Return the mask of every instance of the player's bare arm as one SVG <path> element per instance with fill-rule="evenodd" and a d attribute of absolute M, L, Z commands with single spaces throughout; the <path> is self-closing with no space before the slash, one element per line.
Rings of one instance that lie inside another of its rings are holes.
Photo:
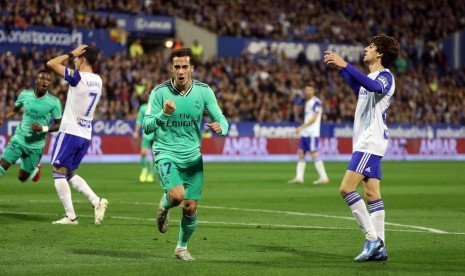
<path fill-rule="evenodd" d="M 58 56 L 54 58 L 47 62 L 47 67 L 62 77 L 64 77 L 65 70 L 65 66 L 61 64 L 69 59 L 74 57 L 78 57 L 84 53 L 85 51 L 84 49 L 88 46 L 84 44 L 85 45 L 81 45 L 72 51 L 70 53 Z"/>
<path fill-rule="evenodd" d="M 54 124 L 51 126 L 43 126 L 36 122 L 32 123 L 31 126 L 31 130 L 35 131 L 36 132 L 54 132 L 58 131 L 61 123 L 61 117 L 60 119 L 56 119 L 54 120 Z"/>
<path fill-rule="evenodd" d="M 133 137 L 134 139 L 138 139 L 139 137 L 139 133 L 141 126 L 140 124 L 136 124 L 135 129 L 133 133 Z"/>
<path fill-rule="evenodd" d="M 315 122 L 318 116 L 319 115 L 315 113 L 312 117 L 312 118 L 303 124 L 296 128 L 296 133 L 299 134 L 300 134 L 300 133 L 305 127 L 309 126 Z"/>
<path fill-rule="evenodd" d="M 5 121 L 11 118 L 16 114 L 18 113 L 21 108 L 22 107 L 13 106 L 6 114 L 5 113 L 1 119 L 0 117 L 0 126 L 2 126 Z"/>
<path fill-rule="evenodd" d="M 222 132 L 222 130 L 220 124 L 218 122 L 215 122 L 211 123 L 206 123 L 206 126 L 210 128 L 213 132 L 220 135 Z"/>
<path fill-rule="evenodd" d="M 170 115 L 175 111 L 176 107 L 175 102 L 169 99 L 164 102 L 163 111 L 166 115 Z"/>

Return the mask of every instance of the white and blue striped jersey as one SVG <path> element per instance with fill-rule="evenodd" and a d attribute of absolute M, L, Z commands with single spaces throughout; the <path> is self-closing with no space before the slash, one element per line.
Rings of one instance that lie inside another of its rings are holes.
<path fill-rule="evenodd" d="M 66 133 L 85 138 L 90 140 L 92 133 L 92 125 L 93 115 L 102 93 L 102 80 L 99 75 L 93 73 L 76 71 L 65 67 L 64 79 L 69 82 L 69 86 L 66 103 L 59 131 L 60 132 Z"/>
<path fill-rule="evenodd" d="M 388 129 L 386 125 L 386 113 L 395 90 L 395 84 L 394 77 L 388 69 L 383 69 L 378 71 L 370 73 L 367 77 L 380 83 L 382 88 L 380 92 L 372 92 L 360 85 L 358 87 L 358 100 L 354 119 L 353 140 L 353 152 L 359 151 L 374 154 L 382 157 L 386 152 L 388 144 Z"/>
<path fill-rule="evenodd" d="M 304 128 L 301 132 L 301 136 L 304 137 L 319 137 L 320 135 L 320 130 L 322 111 L 322 103 L 320 99 L 314 96 L 306 102 L 305 107 L 305 114 L 304 123 L 308 122 L 314 115 L 315 114 L 317 114 L 317 117 L 315 121 L 310 125 Z"/>

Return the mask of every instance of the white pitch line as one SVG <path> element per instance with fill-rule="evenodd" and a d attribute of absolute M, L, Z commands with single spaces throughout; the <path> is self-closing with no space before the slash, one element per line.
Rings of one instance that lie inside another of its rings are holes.
<path fill-rule="evenodd" d="M 351 220 L 355 220 L 355 218 L 351 217 L 336 216 L 330 215 L 319 214 L 311 213 L 293 212 L 285 211 L 280 211 L 260 209 L 254 209 L 240 208 L 232 207 L 210 206 L 198 206 L 201 207 L 211 209 L 235 210 L 237 211 L 260 212 L 268 213 L 283 214 L 293 215 L 300 216 L 307 216 L 316 217 L 331 218 Z M 449 232 L 437 229 L 411 225 L 406 225 L 394 223 L 385 222 L 385 225 L 389 225 L 416 229 L 441 234 L 448 234 Z"/>
<path fill-rule="evenodd" d="M 222 225 L 236 225 L 252 227 L 276 228 L 297 229 L 308 229 L 331 230 L 356 230 L 360 228 L 334 227 L 317 226 L 299 225 L 286 225 L 278 224 L 256 223 L 227 222 L 219 221 L 206 221 L 200 220 L 197 222 L 201 224 Z M 28 215 L 43 216 L 56 216 L 56 213 L 46 213 L 24 212 L 20 212 L 0 211 L 0 214 Z M 114 216 L 107 216 L 107 218 L 114 219 L 126 220 L 149 221 L 154 221 L 157 219 L 151 218 L 138 218 L 134 217 Z M 430 231 L 412 230 L 400 230 L 390 229 L 386 231 L 393 232 L 423 233 L 431 233 Z M 465 233 L 453 232 L 447 232 L 444 234 L 464 235 Z M 179 223 L 180 220 L 171 219 L 169 223 Z M 93 215 L 78 215 L 81 217 L 93 218 Z"/>
<path fill-rule="evenodd" d="M 326 218 L 331 218 L 349 220 L 355 220 L 355 218 L 351 217 L 338 216 L 321 214 L 311 213 L 295 212 L 274 210 L 245 208 L 229 207 L 218 206 L 198 205 L 198 208 L 213 209 L 230 210 L 234 211 L 257 212 L 266 213 L 283 214 L 299 216 L 321 217 Z M 404 232 L 428 232 L 440 234 L 450 234 L 465 235 L 465 233 L 459 232 L 449 232 L 442 230 L 433 228 L 411 225 L 407 225 L 395 223 L 385 222 L 385 225 L 389 225 L 394 226 L 415 229 L 418 231 L 401 231 Z M 152 205 L 156 206 L 158 203 L 144 202 L 117 202 L 120 204 L 145 205 Z M 52 202 L 56 202 L 56 200 L 29 200 L 29 202 L 46 203 Z M 227 222 L 211 222 L 211 223 L 226 224 L 234 224 Z M 73 202 L 80 203 L 87 203 L 87 201 L 82 201 L 78 200 Z M 249 225 L 268 225 L 266 224 L 259 224 L 255 223 Z M 293 228 L 298 228 L 301 226 L 287 226 Z M 0 202 L 4 202 L 9 200 L 0 199 Z M 287 227 L 282 225 L 274 225 L 281 227 Z M 203 223 L 210 223 L 207 221 L 203 221 Z M 333 229 L 327 227 L 326 229 Z M 315 226 L 309 226 L 314 228 Z M 245 224 L 239 224 L 242 225 L 247 225 Z M 393 230 L 387 230 L 390 231 L 395 231 Z M 274 224 L 269 224 L 270 226 Z"/>

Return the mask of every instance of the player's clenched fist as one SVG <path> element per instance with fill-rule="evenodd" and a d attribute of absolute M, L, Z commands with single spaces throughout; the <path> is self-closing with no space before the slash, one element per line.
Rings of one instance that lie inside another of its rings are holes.
<path fill-rule="evenodd" d="M 170 115 L 174 112 L 176 108 L 175 103 L 171 100 L 169 99 L 164 102 L 163 111 L 166 115 Z"/>
<path fill-rule="evenodd" d="M 217 134 L 221 134 L 222 132 L 222 130 L 220 124 L 217 122 L 213 122 L 215 123 L 207 123 L 206 126 L 210 128 L 213 132 Z"/>

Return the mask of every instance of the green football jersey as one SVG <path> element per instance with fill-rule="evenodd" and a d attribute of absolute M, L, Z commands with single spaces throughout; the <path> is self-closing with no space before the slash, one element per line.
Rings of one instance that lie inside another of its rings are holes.
<path fill-rule="evenodd" d="M 154 133 L 154 137 L 153 152 L 156 160 L 167 158 L 180 163 L 187 163 L 195 160 L 200 157 L 201 136 L 201 123 L 204 109 L 206 109 L 212 121 L 220 124 L 222 131 L 221 135 L 226 135 L 229 126 L 227 121 L 218 105 L 215 95 L 211 88 L 206 84 L 192 79 L 192 84 L 190 89 L 185 94 L 181 94 L 174 86 L 172 80 L 168 80 L 163 83 L 155 87 L 151 92 L 145 117 L 142 125 L 145 133 Z M 163 103 L 169 99 L 173 100 L 176 106 L 175 110 L 170 116 L 163 113 Z"/>
<path fill-rule="evenodd" d="M 144 119 L 146 111 L 148 104 L 146 103 L 144 104 L 142 104 L 139 108 L 138 116 L 136 120 L 136 123 L 142 125 L 142 123 Z M 153 138 L 153 133 L 148 135 L 143 132 L 145 131 L 142 131 L 143 138 L 146 139 L 152 140 Z"/>
<path fill-rule="evenodd" d="M 139 124 L 142 124 L 143 120 L 145 116 L 146 111 L 148 104 L 146 103 L 141 105 L 140 104 L 137 120 L 136 118 L 136 122 Z"/>
<path fill-rule="evenodd" d="M 40 98 L 37 98 L 33 90 L 23 90 L 19 95 L 19 96 L 15 103 L 15 107 L 22 107 L 24 110 L 22 121 L 16 129 L 14 136 L 15 135 L 19 142 L 31 148 L 43 148 L 45 145 L 47 133 L 41 132 L 35 132 L 31 130 L 31 124 L 36 122 L 43 126 L 49 126 L 51 119 L 61 119 L 62 115 L 61 105 L 59 99 L 48 92 Z"/>

